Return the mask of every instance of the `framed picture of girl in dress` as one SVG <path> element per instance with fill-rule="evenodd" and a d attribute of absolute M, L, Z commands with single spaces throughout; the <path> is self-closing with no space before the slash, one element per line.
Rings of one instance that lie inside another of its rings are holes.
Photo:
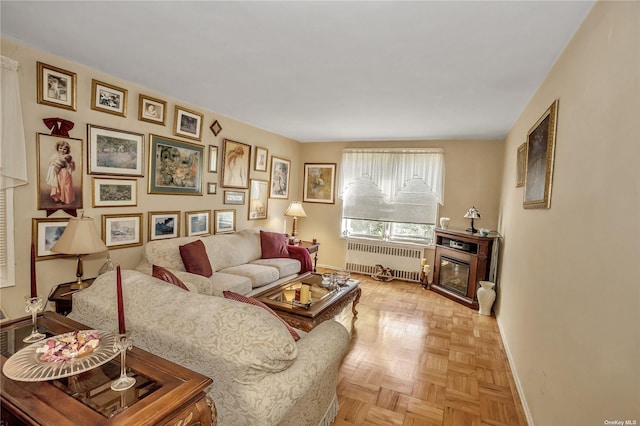
<path fill-rule="evenodd" d="M 83 192 L 83 140 L 72 138 L 48 135 L 38 133 L 37 138 L 37 145 L 36 150 L 37 156 L 38 210 L 64 209 L 80 209 L 84 206 L 82 196 Z"/>

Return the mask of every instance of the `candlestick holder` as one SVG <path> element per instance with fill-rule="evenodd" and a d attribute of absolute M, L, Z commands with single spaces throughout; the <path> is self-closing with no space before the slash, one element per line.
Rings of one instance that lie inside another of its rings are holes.
<path fill-rule="evenodd" d="M 126 373 L 126 351 L 132 348 L 132 341 L 127 333 L 116 335 L 116 339 L 114 343 L 114 351 L 120 351 L 121 373 L 120 377 L 113 382 L 110 387 L 115 391 L 123 391 L 132 387 L 136 382 L 135 378 L 128 377 Z"/>
<path fill-rule="evenodd" d="M 37 325 L 37 313 L 43 309 L 44 303 L 44 299 L 41 297 L 31 297 L 26 299 L 26 304 L 25 311 L 32 314 L 32 333 L 28 336 L 23 339 L 23 342 L 28 343 L 32 343 L 37 342 L 45 338 L 47 336 L 38 332 Z"/>

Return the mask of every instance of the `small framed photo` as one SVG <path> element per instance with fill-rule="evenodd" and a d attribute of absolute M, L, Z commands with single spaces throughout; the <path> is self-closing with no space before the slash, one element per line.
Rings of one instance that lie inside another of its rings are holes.
<path fill-rule="evenodd" d="M 126 214 L 102 215 L 102 238 L 106 246 L 114 249 L 137 246 L 143 245 L 142 236 L 142 231 L 143 213 Z"/>
<path fill-rule="evenodd" d="M 335 183 L 336 163 L 305 163 L 304 170 L 303 202 L 335 204 L 335 192 L 334 194 Z"/>
<path fill-rule="evenodd" d="M 76 111 L 77 79 L 76 73 L 39 62 L 37 62 L 37 73 L 38 77 L 37 88 L 38 103 L 55 107 Z"/>
<path fill-rule="evenodd" d="M 254 171 L 262 171 L 266 173 L 267 169 L 268 149 L 266 148 L 255 146 Z"/>
<path fill-rule="evenodd" d="M 36 260 L 50 259 L 67 256 L 63 254 L 52 252 L 51 248 L 59 239 L 68 225 L 69 219 L 67 218 L 34 218 L 32 221 L 32 240 L 36 249 L 35 251 L 35 255 Z"/>
<path fill-rule="evenodd" d="M 148 241 L 175 238 L 180 236 L 180 211 L 154 211 L 152 212 L 148 212 Z"/>
<path fill-rule="evenodd" d="M 201 140 L 201 135 L 203 118 L 203 114 L 178 106 L 175 106 L 175 116 L 174 120 L 175 124 L 174 134 L 177 136 L 181 136 L 187 138 L 199 141 Z"/>
<path fill-rule="evenodd" d="M 236 209 L 228 209 L 226 210 L 214 210 L 214 233 L 216 234 L 231 233 L 235 232 L 236 226 L 236 215 L 235 217 Z"/>
<path fill-rule="evenodd" d="M 92 182 L 93 198 L 92 207 L 112 207 L 137 206 L 137 184 L 139 182 L 135 179 L 124 179 L 102 178 L 93 177 Z"/>
<path fill-rule="evenodd" d="M 166 109 L 167 103 L 159 99 L 141 94 L 139 96 L 139 113 L 138 120 L 161 125 L 166 125 Z"/>
<path fill-rule="evenodd" d="M 209 172 L 215 173 L 217 172 L 218 158 L 218 148 L 219 147 L 210 145 L 209 148 Z"/>
<path fill-rule="evenodd" d="M 224 139 L 222 173 L 222 187 L 247 189 L 249 185 L 250 160 L 251 146 L 240 142 L 233 141 L 228 139 Z"/>
<path fill-rule="evenodd" d="M 217 192 L 217 183 L 210 182 L 208 183 L 207 184 L 207 193 L 210 194 L 216 194 Z"/>
<path fill-rule="evenodd" d="M 224 191 L 224 204 L 228 204 L 243 205 L 245 204 L 245 192 L 237 191 Z"/>
<path fill-rule="evenodd" d="M 122 117 L 126 117 L 127 111 L 127 100 L 128 90 L 93 79 L 92 80 L 92 100 L 91 109 L 117 115 Z"/>
<path fill-rule="evenodd" d="M 290 165 L 290 161 L 279 157 L 271 156 L 271 171 L 270 192 L 269 197 L 274 198 L 289 199 L 289 187 Z"/>
<path fill-rule="evenodd" d="M 215 136 L 216 136 L 221 132 L 222 128 L 218 121 L 216 120 L 214 120 L 214 121 L 210 127 L 210 129 L 214 135 Z"/>
<path fill-rule="evenodd" d="M 268 201 L 269 183 L 267 180 L 251 179 L 249 195 L 250 199 L 249 203 L 248 220 L 252 220 L 267 219 L 268 215 Z"/>
<path fill-rule="evenodd" d="M 198 195 L 202 195 L 202 167 L 204 155 L 204 146 L 152 134 L 150 137 L 148 185 L 148 193 L 153 194 Z"/>
<path fill-rule="evenodd" d="M 203 211 L 193 211 L 185 212 L 186 235 L 189 236 L 203 235 L 210 234 L 211 211 L 207 210 Z"/>
<path fill-rule="evenodd" d="M 37 168 L 38 198 L 37 202 L 39 210 L 66 209 L 81 209 L 83 205 L 83 140 L 49 135 L 38 133 L 36 152 Z"/>
<path fill-rule="evenodd" d="M 87 174 L 93 174 L 127 176 L 143 176 L 144 157 L 144 135 L 139 133 L 125 131 L 87 124 L 88 150 L 88 159 Z"/>
<path fill-rule="evenodd" d="M 526 170 L 525 171 L 526 165 L 526 148 L 527 144 L 525 142 L 518 147 L 517 152 L 517 158 L 516 177 L 517 181 L 516 182 L 516 188 L 524 186 L 524 178 Z"/>

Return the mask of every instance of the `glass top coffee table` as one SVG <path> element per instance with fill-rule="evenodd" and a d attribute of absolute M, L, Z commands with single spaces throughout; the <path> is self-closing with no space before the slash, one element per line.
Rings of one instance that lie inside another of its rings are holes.
<path fill-rule="evenodd" d="M 355 319 L 358 313 L 356 307 L 361 295 L 360 280 L 349 279 L 344 286 L 333 288 L 322 283 L 322 275 L 313 273 L 308 273 L 255 296 L 259 300 L 264 303 L 272 309 L 291 326 L 308 332 L 321 323 L 338 315 L 349 303 L 353 303 L 352 310 Z M 310 285 L 311 297 L 311 303 L 307 305 L 302 305 L 295 302 L 295 291 L 300 288 L 304 284 Z"/>

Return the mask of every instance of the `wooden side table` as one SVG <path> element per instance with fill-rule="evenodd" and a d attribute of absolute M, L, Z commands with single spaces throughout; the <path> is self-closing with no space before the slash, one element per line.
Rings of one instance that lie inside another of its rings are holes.
<path fill-rule="evenodd" d="M 316 242 L 302 241 L 301 239 L 299 242 L 299 246 L 306 248 L 309 253 L 314 255 L 314 263 L 313 272 L 317 272 L 317 264 L 319 247 L 320 243 Z"/>
<path fill-rule="evenodd" d="M 73 290 L 71 289 L 71 285 L 75 284 L 75 281 L 67 283 L 59 284 L 47 300 L 55 302 L 56 312 L 62 315 L 68 315 L 72 310 L 72 294 L 78 291 L 82 291 L 81 289 Z M 95 278 L 84 279 L 83 282 L 86 286 L 85 288 L 91 285 L 95 279 Z"/>
<path fill-rule="evenodd" d="M 184 426 L 215 425 L 215 407 L 203 391 L 213 382 L 210 378 L 135 347 L 127 353 L 126 362 L 128 375 L 137 379 L 134 387 L 122 392 L 110 390 L 110 383 L 120 375 L 119 357 L 86 372 L 68 377 L 47 381 L 27 382 L 10 380 L 3 374 L 0 383 L 1 416 L 3 424 L 53 425 L 60 426 L 103 425 L 180 425 Z M 0 362 L 3 367 L 11 355 L 27 345 L 21 341 L 31 330 L 31 317 L 10 321 L 0 327 L 1 354 Z M 90 328 L 51 311 L 46 311 L 38 318 L 38 330 L 51 336 L 75 330 Z"/>

